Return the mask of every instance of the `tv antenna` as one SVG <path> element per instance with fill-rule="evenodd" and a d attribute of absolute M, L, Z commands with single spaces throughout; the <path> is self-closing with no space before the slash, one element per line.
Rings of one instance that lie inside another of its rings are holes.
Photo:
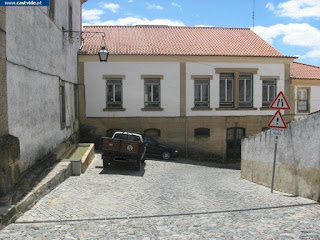
<path fill-rule="evenodd" d="M 253 0 L 253 10 L 252 14 L 253 26 L 253 31 L 254 33 L 255 21 L 255 0 Z"/>

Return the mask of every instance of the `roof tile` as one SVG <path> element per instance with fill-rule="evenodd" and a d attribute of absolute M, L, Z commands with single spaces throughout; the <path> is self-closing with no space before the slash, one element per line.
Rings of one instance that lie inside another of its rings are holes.
<path fill-rule="evenodd" d="M 286 57 L 248 28 L 229 28 L 207 27 L 180 27 L 158 26 L 84 26 L 84 32 L 105 32 L 105 43 L 108 50 L 112 55 L 181 55 L 204 56 L 255 56 L 278 57 Z M 96 54 L 104 43 L 99 34 L 83 34 L 85 43 L 81 54 Z"/>
<path fill-rule="evenodd" d="M 301 63 L 297 62 L 293 62 L 290 66 L 290 76 L 291 78 L 300 79 L 309 79 L 320 80 L 320 67 L 315 66 Z"/>

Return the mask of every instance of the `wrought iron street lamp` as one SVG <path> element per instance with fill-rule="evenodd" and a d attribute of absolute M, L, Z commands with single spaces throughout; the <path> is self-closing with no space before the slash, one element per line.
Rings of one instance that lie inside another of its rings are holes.
<path fill-rule="evenodd" d="M 102 40 L 104 44 L 101 48 L 97 54 L 98 54 L 100 62 L 107 62 L 107 61 L 109 54 L 109 53 L 105 46 L 106 45 L 105 40 L 105 33 L 103 32 L 95 32 L 87 31 L 89 32 L 79 31 L 73 31 L 65 30 L 63 31 L 64 35 L 64 44 L 65 46 L 68 45 L 76 40 L 81 41 L 81 44 L 79 50 L 80 52 L 84 44 L 84 40 L 83 35 L 97 35 L 97 34 L 101 35 Z"/>
<path fill-rule="evenodd" d="M 98 54 L 99 56 L 100 62 L 107 62 L 107 61 L 109 54 L 109 53 L 105 47 L 106 46 L 102 46 L 101 49 Z"/>

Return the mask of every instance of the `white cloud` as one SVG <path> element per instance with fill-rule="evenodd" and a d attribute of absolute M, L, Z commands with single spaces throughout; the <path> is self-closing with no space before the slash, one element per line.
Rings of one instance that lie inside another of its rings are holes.
<path fill-rule="evenodd" d="M 117 10 L 121 7 L 120 6 L 119 4 L 111 3 L 107 3 L 103 4 L 103 6 L 104 8 L 109 10 L 114 13 L 118 11 Z"/>
<path fill-rule="evenodd" d="M 100 16 L 105 13 L 103 12 L 105 11 L 103 11 L 99 9 L 91 9 L 89 10 L 83 9 L 82 14 L 83 20 L 86 21 L 98 21 L 100 20 Z"/>
<path fill-rule="evenodd" d="M 147 3 L 147 7 L 148 9 L 163 10 L 164 8 L 162 6 L 158 5 L 151 3 L 153 4 Z"/>
<path fill-rule="evenodd" d="M 173 1 L 171 4 L 172 6 L 180 9 L 181 11 L 182 9 L 181 5 L 180 5 L 177 3 Z"/>
<path fill-rule="evenodd" d="M 273 11 L 278 15 L 282 17 L 288 17 L 296 19 L 299 19 L 309 17 L 315 17 L 320 18 L 320 1 L 318 0 L 288 0 L 288 1 L 281 3 L 278 4 L 276 8 L 274 7 L 272 3 L 267 3 L 266 8 Z"/>
<path fill-rule="evenodd" d="M 257 34 L 265 40 L 271 44 L 272 44 L 275 38 L 281 38 L 282 42 L 288 45 L 293 46 L 306 47 L 310 49 L 305 55 L 301 56 L 302 59 L 307 57 L 314 58 L 320 58 L 320 30 L 306 23 L 291 23 L 289 24 L 278 24 L 271 26 L 267 27 L 261 26 L 256 26 L 254 29 Z"/>
<path fill-rule="evenodd" d="M 112 25 L 119 26 L 125 26 L 144 25 L 159 25 L 178 26 L 184 26 L 186 25 L 182 22 L 178 20 L 164 19 L 156 19 L 150 20 L 146 18 L 138 18 L 132 17 L 128 17 L 126 18 L 120 18 L 116 20 L 110 20 L 102 22 L 99 21 L 90 23 L 86 23 L 82 24 L 85 26 L 92 25 L 101 25 L 114 26 Z"/>
<path fill-rule="evenodd" d="M 273 4 L 274 3 L 269 3 L 271 2 L 267 3 L 265 7 L 270 10 L 273 11 L 275 10 L 275 8 Z"/>
<path fill-rule="evenodd" d="M 195 25 L 195 27 L 214 27 L 211 25 Z"/>

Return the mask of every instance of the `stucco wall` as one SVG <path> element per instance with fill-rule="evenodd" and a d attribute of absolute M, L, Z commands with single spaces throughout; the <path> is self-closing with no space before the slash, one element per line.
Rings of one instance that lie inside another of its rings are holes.
<path fill-rule="evenodd" d="M 74 113 L 74 97 L 73 84 L 77 82 L 77 51 L 79 48 L 79 42 L 69 42 L 63 43 L 63 35 L 62 28 L 68 29 L 68 1 L 60 0 L 56 0 L 54 22 L 48 16 L 47 7 L 15 7 L 7 8 L 7 67 L 8 89 L 8 111 L 9 133 L 18 137 L 20 141 L 22 169 L 24 171 L 47 153 L 69 137 L 74 131 L 73 127 Z M 61 129 L 60 123 L 59 100 L 59 80 L 65 81 L 66 99 L 66 128 Z M 79 0 L 72 0 L 73 16 L 73 30 L 80 30 L 80 16 L 81 6 Z"/>
<path fill-rule="evenodd" d="M 217 63 L 192 63 L 188 62 L 186 67 L 187 87 L 187 115 L 190 116 L 228 116 L 269 115 L 274 114 L 270 111 L 266 110 L 259 110 L 262 106 L 262 81 L 259 77 L 262 76 L 278 77 L 279 79 L 277 82 L 277 92 L 284 91 L 285 65 L 283 64 L 243 63 Z M 254 74 L 253 89 L 253 107 L 259 109 L 254 111 L 250 110 L 239 110 L 221 111 L 214 109 L 219 107 L 219 74 L 215 72 L 215 68 L 257 68 L 258 70 L 257 74 Z M 213 75 L 213 80 L 210 81 L 210 106 L 212 109 L 212 111 L 191 111 L 194 106 L 194 80 L 191 79 L 191 75 Z"/>
<path fill-rule="evenodd" d="M 284 135 L 279 137 L 275 181 L 275 190 L 281 191 L 310 198 L 319 201 L 320 183 L 320 137 L 318 129 L 320 129 L 320 113 L 314 113 L 303 118 L 303 119 L 293 121 L 284 132 Z M 271 134 L 270 130 L 242 140 L 241 173 L 242 178 L 270 187 L 271 185 L 271 180 L 275 142 L 275 137 Z"/>
<path fill-rule="evenodd" d="M 4 7 L 0 7 L 0 87 L 0 136 L 6 134 L 8 134 L 8 124 L 7 105 L 7 91 L 6 70 L 6 8 Z"/>
<path fill-rule="evenodd" d="M 180 115 L 180 62 L 110 62 L 106 63 L 92 62 L 84 62 L 84 77 L 86 105 L 86 117 L 148 117 L 175 117 Z M 277 86 L 277 92 L 284 91 L 285 64 L 249 63 L 217 63 L 200 62 L 198 63 L 186 62 L 186 110 L 187 116 L 247 116 L 272 115 L 274 112 L 267 110 L 260 110 L 262 103 L 262 83 L 261 76 L 278 77 Z M 254 107 L 258 110 L 239 110 L 221 111 L 214 109 L 219 107 L 219 74 L 215 74 L 215 68 L 258 68 L 258 73 L 254 75 L 253 91 Z M 106 81 L 101 77 L 104 75 L 124 75 L 123 86 L 123 107 L 126 111 L 110 112 L 103 112 L 106 104 Z M 144 82 L 141 78 L 141 75 L 163 75 L 161 82 L 161 105 L 163 111 L 154 111 L 148 112 L 140 110 L 144 105 Z M 192 111 L 194 104 L 194 80 L 191 79 L 191 75 L 212 75 L 213 79 L 210 82 L 210 106 L 213 110 L 199 111 Z"/>
<path fill-rule="evenodd" d="M 180 112 L 180 64 L 176 62 L 161 63 L 133 62 L 122 62 L 118 63 L 114 62 L 101 63 L 93 62 L 84 62 L 84 68 L 86 108 L 86 117 L 134 117 L 138 116 L 151 117 L 164 116 L 168 117 L 179 116 Z M 106 81 L 103 77 L 103 75 L 126 75 L 122 82 L 123 92 L 123 106 L 126 110 L 122 112 L 104 112 L 103 109 L 106 108 Z M 141 75 L 163 75 L 163 79 L 160 80 L 161 90 L 161 107 L 164 111 L 153 111 L 149 112 L 140 110 L 144 107 L 144 81 L 141 77 Z"/>

